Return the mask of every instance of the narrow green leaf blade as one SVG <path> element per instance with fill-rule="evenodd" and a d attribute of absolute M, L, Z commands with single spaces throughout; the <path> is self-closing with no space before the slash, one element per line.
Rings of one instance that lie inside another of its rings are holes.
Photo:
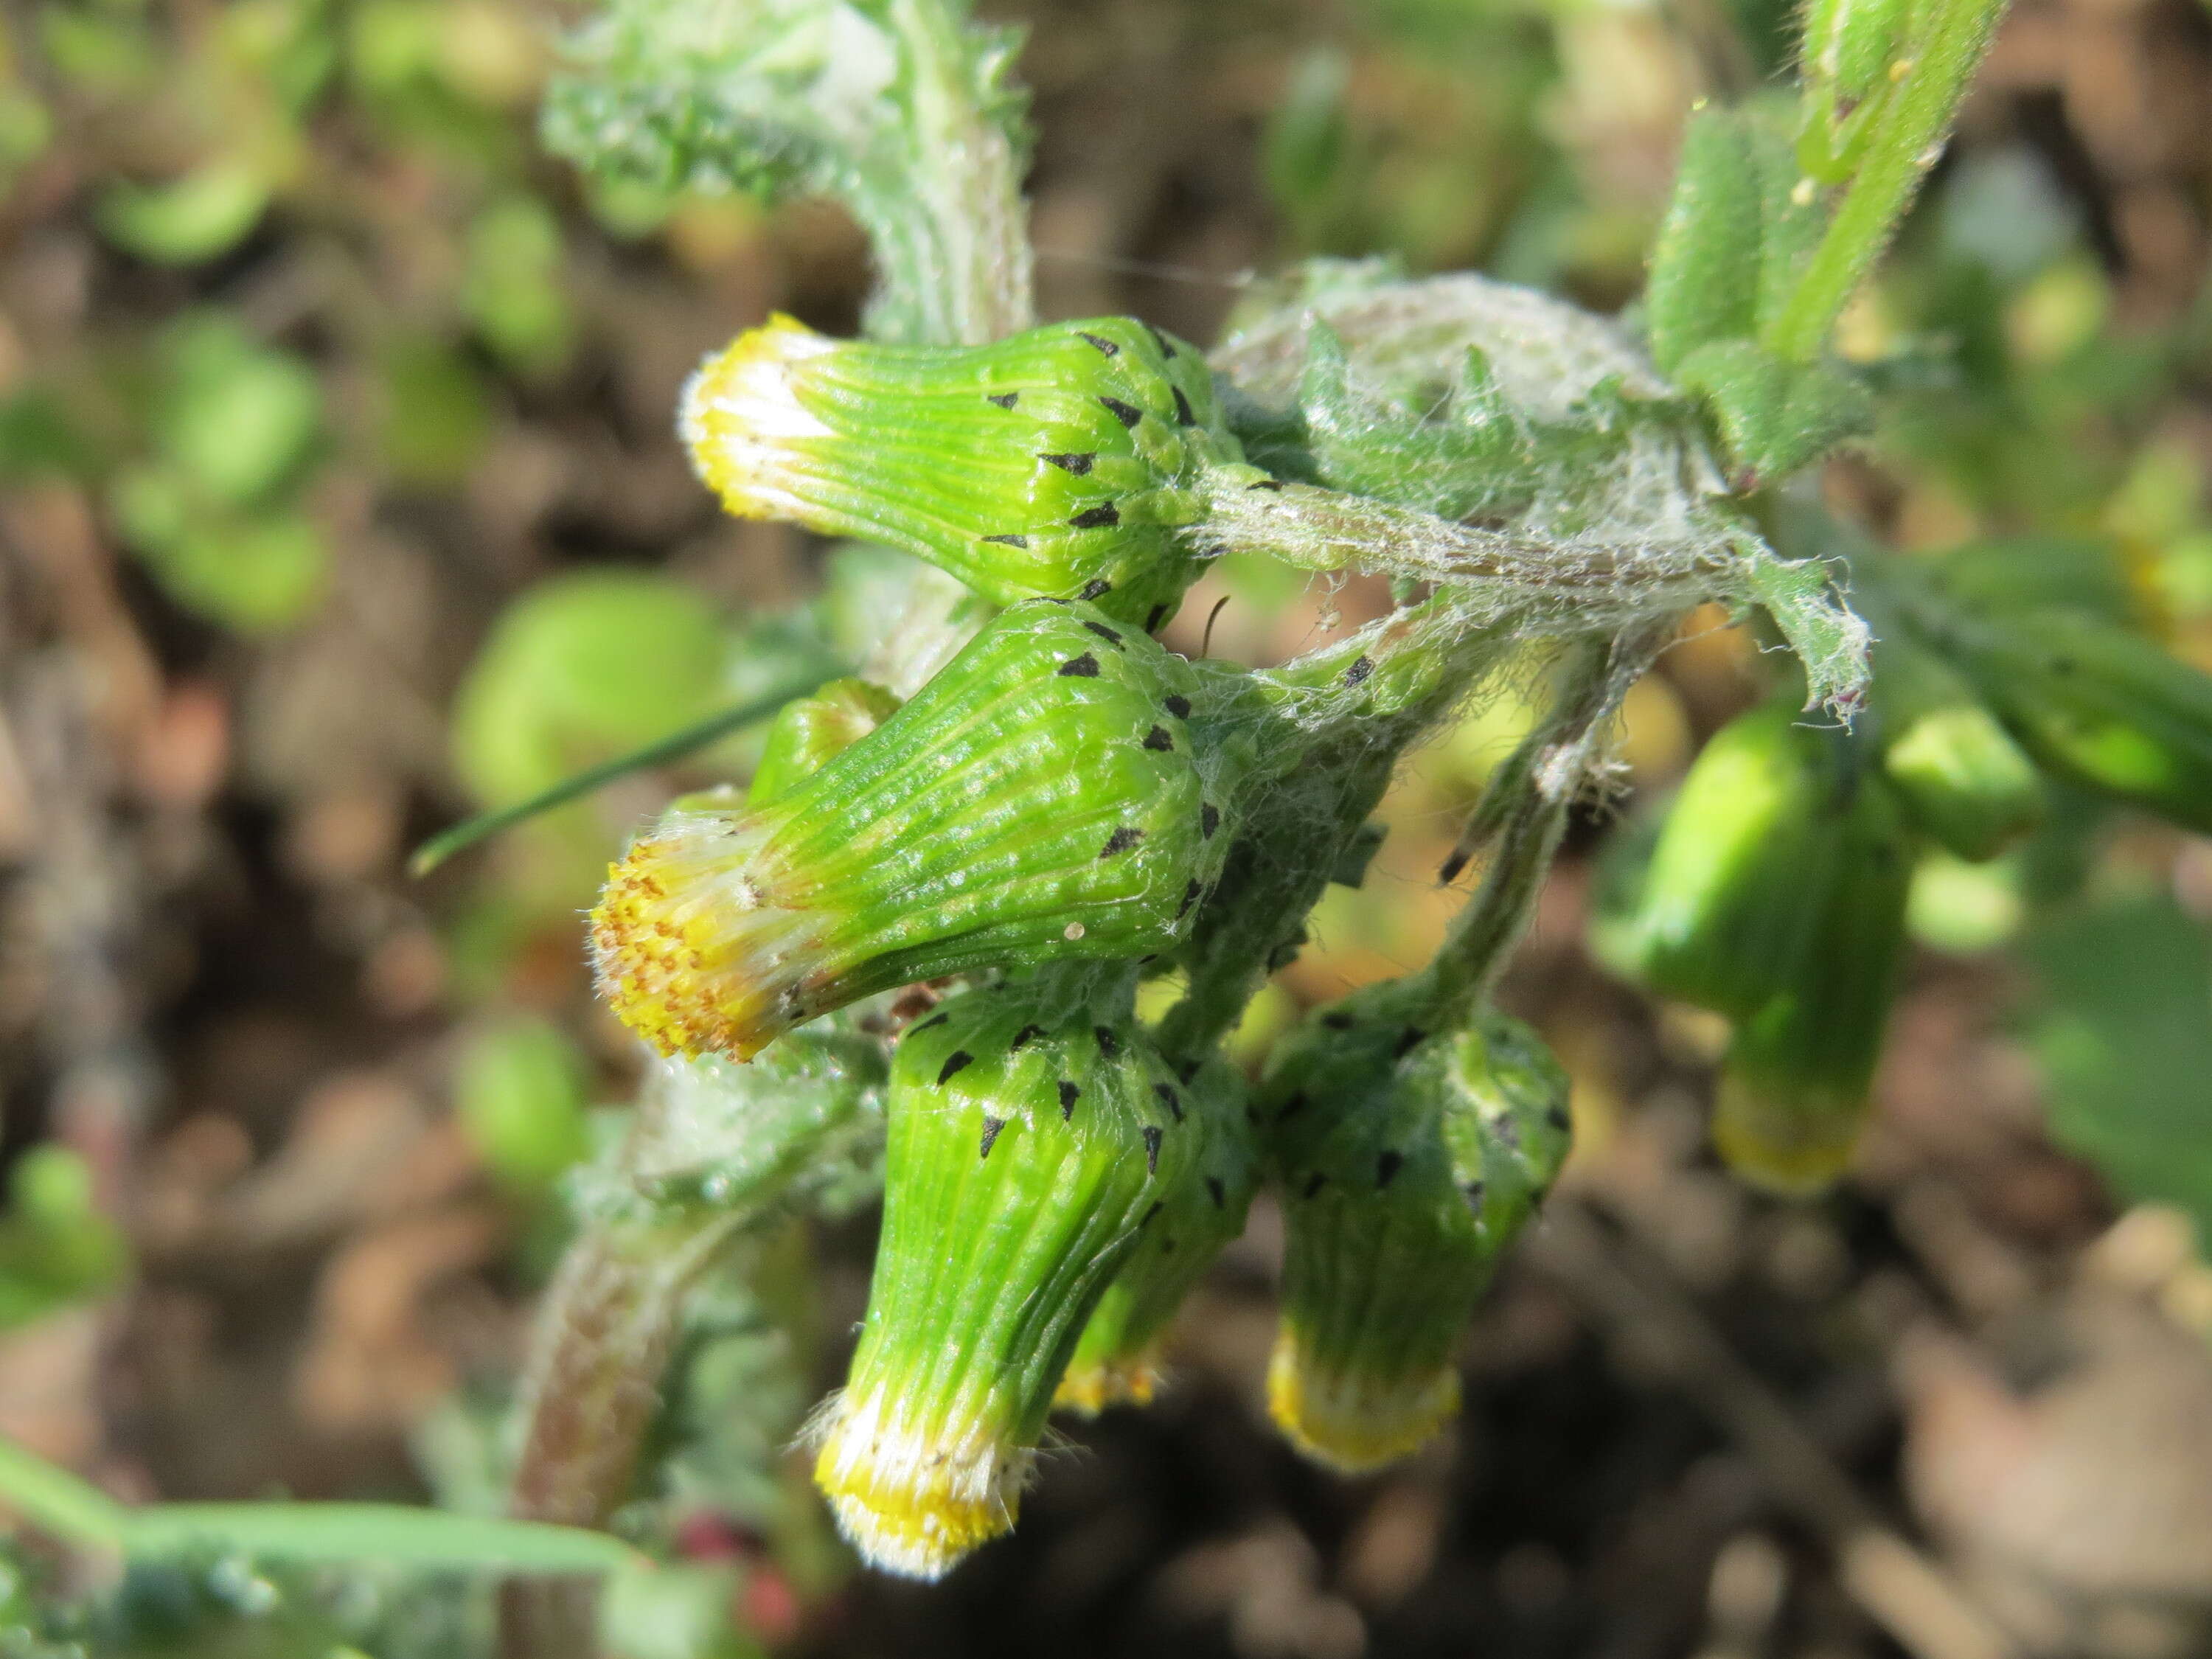
<path fill-rule="evenodd" d="M 9 1438 L 0 1437 L 0 1500 L 40 1529 L 82 1546 L 114 1547 L 120 1545 L 131 1513 L 123 1505 L 68 1471 L 34 1455 Z"/>
<path fill-rule="evenodd" d="M 372 1561 L 449 1571 L 538 1574 L 597 1574 L 639 1565 L 642 1559 L 630 1546 L 609 1534 L 546 1523 L 467 1516 L 405 1505 L 347 1503 L 212 1503 L 163 1504 L 124 1514 L 120 1542 L 127 1555 L 155 1558 L 209 1547 L 234 1551 L 267 1560 L 312 1564 Z"/>

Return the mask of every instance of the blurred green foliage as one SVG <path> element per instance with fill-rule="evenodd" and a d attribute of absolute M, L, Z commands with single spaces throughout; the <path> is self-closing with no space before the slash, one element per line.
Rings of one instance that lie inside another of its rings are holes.
<path fill-rule="evenodd" d="M 514 1016 L 480 1030 L 469 1039 L 456 1062 L 453 1085 L 455 1109 L 464 1127 L 494 1176 L 520 1194 L 538 1196 L 590 1151 L 586 1066 L 574 1042 L 557 1025 L 541 1017 Z"/>
<path fill-rule="evenodd" d="M 2189 1210 L 2206 1235 L 2212 1235 L 2212 932 L 2163 895 L 2140 894 L 2083 902 L 2046 917 L 2027 933 L 2020 947 L 2035 982 L 2025 1010 L 2028 1038 L 2043 1072 L 2050 1125 L 2057 1139 L 2095 1164 L 2126 1199 L 2165 1200 Z"/>
<path fill-rule="evenodd" d="M 0 1214 L 0 1331 L 20 1326 L 72 1303 L 99 1297 L 118 1286 L 130 1269 L 127 1241 L 95 1200 L 92 1172 L 79 1154 L 52 1142 L 33 1147 L 16 1160 L 8 1174 L 8 1206 Z"/>
<path fill-rule="evenodd" d="M 689 586 L 653 573 L 606 569 L 559 576 L 540 584 L 510 605 L 495 623 L 456 699 L 452 736 L 456 769 L 486 805 L 501 805 L 531 796 L 584 766 L 641 744 L 708 713 L 722 700 L 731 638 L 717 614 Z"/>

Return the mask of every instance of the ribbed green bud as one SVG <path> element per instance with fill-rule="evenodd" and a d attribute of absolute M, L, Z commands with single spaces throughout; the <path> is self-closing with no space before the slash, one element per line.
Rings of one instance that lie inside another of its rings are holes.
<path fill-rule="evenodd" d="M 866 1320 L 846 1388 L 822 1413 L 816 1476 L 848 1538 L 873 1565 L 916 1577 L 937 1578 L 977 1545 L 1010 1528 L 1059 1382 L 1086 1320 L 1146 1233 L 1163 1225 L 1198 1176 L 1203 1148 L 1175 1074 L 1127 1014 L 1129 975 L 1109 970 L 1091 996 L 1069 993 L 1065 972 L 1034 987 L 963 992 L 907 1031 L 895 1056 L 890 1083 L 884 1217 Z"/>
<path fill-rule="evenodd" d="M 1964 680 L 1927 653 L 1898 640 L 1888 640 L 1878 655 L 1875 696 L 1887 739 L 1881 757 L 1884 772 L 1913 822 L 1949 851 L 1971 862 L 1987 860 L 2040 823 L 2046 806 L 2045 790 L 2034 764 Z"/>
<path fill-rule="evenodd" d="M 1073 958 L 1136 958 L 1170 950 L 1186 936 L 1194 907 L 1219 873 L 1249 734 L 1214 716 L 1196 671 L 1146 636 L 1082 605 L 1037 599 L 1002 613 L 896 714 L 769 803 L 743 809 L 678 807 L 613 866 L 592 922 L 600 990 L 623 1022 L 663 1051 L 748 1057 L 790 1026 L 875 992 L 956 971 Z"/>
<path fill-rule="evenodd" d="M 770 725 L 746 798 L 749 805 L 759 806 L 782 794 L 883 723 L 901 706 L 898 699 L 885 689 L 854 677 L 830 682 L 811 695 L 787 703 Z"/>
<path fill-rule="evenodd" d="M 1978 618 L 1950 635 L 1962 667 L 2021 745 L 2050 772 L 2149 811 L 2198 833 L 2212 833 L 2212 680 L 2136 634 L 2087 617 L 2054 611 L 2011 617 Z"/>
<path fill-rule="evenodd" d="M 1147 1405 L 1160 1385 L 1159 1349 L 1176 1311 L 1223 1248 L 1241 1236 L 1259 1176 L 1258 1154 L 1243 1079 L 1218 1055 L 1178 1067 L 1180 1098 L 1170 1103 L 1193 1143 L 1196 1181 L 1187 1181 L 1166 1197 L 1166 1207 L 1149 1226 L 1085 1325 L 1054 1403 L 1089 1416 L 1115 1404 Z"/>
<path fill-rule="evenodd" d="M 1778 963 L 1792 958 L 1807 925 L 1803 899 L 1808 887 L 1826 880 L 1840 841 L 1850 757 L 1841 733 L 1803 726 L 1793 701 L 1785 697 L 1741 715 L 1718 732 L 1702 750 L 1669 809 L 1648 866 L 1633 920 L 1625 932 L 1623 953 L 1637 975 L 1656 992 L 1738 1017 L 1756 1012 L 1771 995 Z"/>
<path fill-rule="evenodd" d="M 1208 468 L 1243 462 L 1220 412 L 1202 353 L 1129 317 L 1050 325 L 975 349 L 898 346 L 830 339 L 779 315 L 706 362 L 684 393 L 679 427 L 699 472 L 735 514 L 793 520 L 823 533 L 876 540 L 927 559 L 1000 603 L 1036 595 L 1091 599 L 1114 617 L 1153 629 L 1172 614 L 1198 568 L 1177 533 L 1205 515 L 1196 483 Z"/>
<path fill-rule="evenodd" d="M 1818 1191 L 1845 1167 L 1865 1118 L 1903 945 L 1913 848 L 1903 812 L 1879 776 L 1863 777 L 1838 815 L 1837 844 L 1822 878 L 1807 880 L 1797 898 L 1805 929 L 1796 951 L 1768 964 L 1771 994 L 1756 1012 L 1740 1020 L 1720 1079 L 1712 1129 L 1716 1146 L 1735 1172 L 1765 1188 L 1793 1194 Z"/>
<path fill-rule="evenodd" d="M 1427 999 L 1418 981 L 1395 981 L 1364 989 L 1309 1020 L 1279 1048 L 1256 1097 L 1271 1167 L 1282 1191 L 1286 1227 L 1281 1326 L 1269 1373 L 1269 1408 L 1279 1426 L 1307 1455 L 1346 1472 L 1371 1468 L 1408 1453 L 1434 1433 L 1458 1407 L 1457 1350 L 1473 1309 L 1502 1254 L 1529 1218 L 1564 1161 L 1570 1142 L 1566 1076 L 1525 1025 L 1492 1012 L 1470 1030 L 1429 1035 L 1410 1021 Z"/>

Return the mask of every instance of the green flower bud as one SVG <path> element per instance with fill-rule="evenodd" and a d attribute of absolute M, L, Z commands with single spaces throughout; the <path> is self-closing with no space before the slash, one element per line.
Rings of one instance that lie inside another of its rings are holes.
<path fill-rule="evenodd" d="M 2020 744 L 2045 768 L 2065 779 L 2127 801 L 2198 833 L 2212 833 L 2212 678 L 2178 660 L 2148 641 L 2112 624 L 2056 611 L 1962 623 L 1948 635 L 1966 673 Z"/>
<path fill-rule="evenodd" d="M 1055 1397 L 1054 1406 L 1091 1416 L 1113 1404 L 1147 1405 L 1160 1384 L 1159 1352 L 1173 1316 L 1221 1249 L 1241 1235 L 1258 1178 L 1258 1155 L 1242 1078 L 1227 1061 L 1217 1056 L 1178 1068 L 1180 1099 L 1170 1097 L 1195 1147 L 1193 1158 L 1198 1177 L 1170 1193 L 1162 1213 L 1151 1224 L 1087 1322 Z"/>
<path fill-rule="evenodd" d="M 846 1388 L 821 1413 L 815 1474 L 846 1536 L 872 1565 L 907 1576 L 935 1579 L 979 1544 L 1011 1528 L 1057 1386 L 1084 1326 L 1109 1282 L 1199 1176 L 1201 1142 L 1174 1073 L 1127 1015 L 1129 976 L 1116 972 L 1091 995 L 1066 994 L 1067 975 L 1033 987 L 964 992 L 908 1030 L 895 1056 L 890 1082 L 884 1216 L 867 1313 Z"/>
<path fill-rule="evenodd" d="M 1198 568 L 1177 532 L 1204 516 L 1197 481 L 1211 467 L 1243 460 L 1217 404 L 1203 354 L 1128 317 L 1052 325 L 975 349 L 898 346 L 832 340 L 779 315 L 706 362 L 684 392 L 679 425 L 697 470 L 735 514 L 791 520 L 823 533 L 872 539 L 927 559 L 1000 603 L 1036 595 L 1093 599 L 1111 616 L 1154 629 L 1172 614 Z"/>
<path fill-rule="evenodd" d="M 1499 1259 L 1546 1193 L 1569 1150 L 1568 1079 L 1539 1040 L 1522 1024 L 1492 1012 L 1469 1030 L 1428 1035 L 1411 1021 L 1428 1002 L 1418 981 L 1396 981 L 1366 988 L 1307 1021 L 1279 1050 L 1258 1092 L 1259 1109 L 1286 1218 L 1281 1327 L 1269 1373 L 1269 1410 L 1280 1428 L 1308 1455 L 1347 1472 L 1372 1468 L 1408 1453 L 1434 1433 L 1458 1407 L 1457 1348 L 1474 1307 Z"/>
<path fill-rule="evenodd" d="M 1243 763 L 1232 722 L 1216 721 L 1200 677 L 1188 663 L 1085 605 L 1036 600 L 1003 613 L 895 714 L 770 802 L 744 809 L 676 808 L 613 867 L 592 922 L 600 989 L 623 1022 L 663 1051 L 748 1057 L 790 1026 L 879 990 L 959 971 L 1071 958 L 1133 958 L 1168 951 L 1187 936 L 1194 907 L 1219 873 Z"/>
<path fill-rule="evenodd" d="M 1777 964 L 1793 958 L 1805 927 L 1803 893 L 1823 880 L 1840 839 L 1838 805 L 1847 799 L 1849 756 L 1843 734 L 1802 726 L 1793 702 L 1782 698 L 1739 717 L 1723 728 L 1702 750 L 1668 811 L 1653 853 L 1622 951 L 1638 976 L 1655 991 L 1732 1015 L 1748 1016 L 1771 996 Z"/>
<path fill-rule="evenodd" d="M 770 726 L 746 797 L 750 805 L 758 806 L 781 796 L 836 755 L 870 733 L 900 708 L 899 699 L 882 687 L 854 677 L 825 684 L 811 696 L 796 699 L 780 710 Z"/>
<path fill-rule="evenodd" d="M 1963 680 L 1928 654 L 1896 640 L 1884 641 L 1878 665 L 1875 695 L 1889 738 L 1882 756 L 1884 773 L 1915 823 L 1956 856 L 1972 861 L 1985 860 L 2039 823 L 2046 805 L 2044 786 L 2033 763 Z"/>
<path fill-rule="evenodd" d="M 1769 1189 L 1796 1194 L 1820 1190 L 1846 1166 L 1865 1117 L 1902 950 L 1912 860 L 1911 837 L 1901 810 L 1880 777 L 1863 778 L 1839 817 L 1838 846 L 1823 879 L 1808 880 L 1797 897 L 1805 928 L 1796 952 L 1769 965 L 1771 995 L 1760 1008 L 1739 1022 L 1720 1080 L 1712 1127 L 1715 1146 L 1735 1173 Z"/>

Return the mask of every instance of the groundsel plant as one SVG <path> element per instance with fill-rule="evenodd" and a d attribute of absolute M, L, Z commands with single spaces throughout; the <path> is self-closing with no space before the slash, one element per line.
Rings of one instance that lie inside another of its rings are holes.
<path fill-rule="evenodd" d="M 1995 21 L 1998 0 L 1820 0 L 1808 12 L 1796 94 L 1695 112 L 1642 305 L 1614 319 L 1469 273 L 1410 279 L 1380 264 L 1316 263 L 1254 289 L 1211 351 L 1128 316 L 1036 323 L 1019 185 L 1027 140 L 1006 33 L 974 26 L 957 0 L 617 0 L 579 34 L 547 113 L 554 147 L 603 175 L 842 201 L 872 236 L 878 284 L 858 341 L 773 317 L 702 363 L 673 412 L 701 477 L 730 509 L 911 555 L 910 574 L 878 591 L 878 647 L 778 716 L 753 783 L 678 801 L 614 865 L 589 927 L 601 992 L 653 1054 L 647 1097 L 621 1151 L 577 1183 L 583 1226 L 547 1304 L 523 1418 L 519 1512 L 600 1525 L 643 1489 L 638 1458 L 689 1283 L 769 1214 L 884 1189 L 882 1243 L 849 1382 L 815 1416 L 816 1479 L 853 1547 L 884 1570 L 933 1578 L 1013 1523 L 1051 1413 L 1150 1400 L 1174 1309 L 1266 1182 L 1288 1218 L 1271 1412 L 1294 1445 L 1334 1468 L 1366 1469 L 1418 1446 L 1455 1408 L 1458 1338 L 1490 1273 L 1536 1210 L 1571 1142 L 1565 1079 L 1537 1037 L 1490 1003 L 1574 806 L 1606 798 L 1608 736 L 1622 697 L 1698 606 L 1722 605 L 1769 646 L 1775 696 L 1714 743 L 1666 820 L 1616 872 L 1597 945 L 1620 970 L 1735 1021 L 1716 1133 L 1747 1176 L 1798 1191 L 1833 1177 L 1862 1118 L 1919 845 L 1986 859 L 2033 822 L 2051 772 L 2206 827 L 2212 795 L 2212 696 L 2204 683 L 2112 620 L 1983 605 L 1963 571 L 1893 569 L 1814 505 L 1806 470 L 1869 423 L 1870 395 L 1828 349 L 1832 327 L 1934 161 Z M 1375 808 L 1406 751 L 1508 673 L 1536 679 L 1549 710 L 1491 782 L 1441 880 L 1480 875 L 1432 963 L 1310 1013 L 1250 1079 L 1219 1048 L 1331 880 L 1357 883 Z M 1183 657 L 1154 639 L 1209 562 L 1231 551 L 1390 580 L 1391 612 L 1274 667 Z M 1137 1017 L 1139 983 L 1174 974 L 1182 994 L 1158 1020 Z"/>

